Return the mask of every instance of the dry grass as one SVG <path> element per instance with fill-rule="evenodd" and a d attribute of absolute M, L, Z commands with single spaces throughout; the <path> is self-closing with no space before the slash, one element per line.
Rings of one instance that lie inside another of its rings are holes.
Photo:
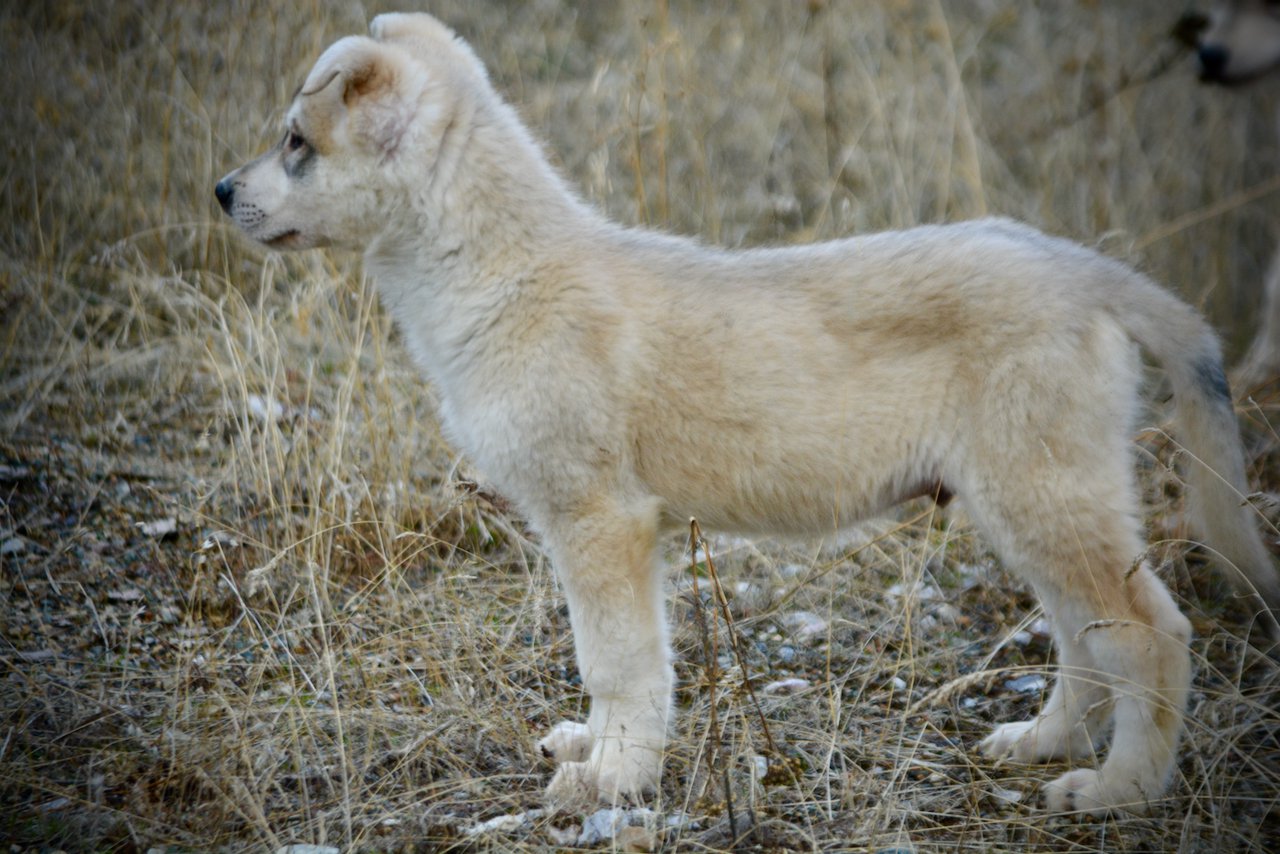
<path fill-rule="evenodd" d="M 459 461 L 435 433 L 431 402 L 351 256 L 266 256 L 234 235 L 211 199 L 215 178 L 275 137 L 280 110 L 320 48 L 367 23 L 359 8 L 318 0 L 308 7 L 79 2 L 0 6 L 5 149 L 0 225 L 0 537 L 5 602 L 0 610 L 0 835 L 20 849 L 259 849 L 321 841 L 350 849 L 551 848 L 556 820 L 482 842 L 461 836 L 475 821 L 535 807 L 548 774 L 531 749 L 536 732 L 582 709 L 564 610 L 536 541 L 484 498 L 458 489 Z M 1235 94 L 1201 89 L 1168 37 L 1173 12 L 1163 0 L 1105 3 L 903 0 L 763 4 L 480 2 L 439 0 L 431 8 L 460 29 L 581 191 L 615 216 L 738 245 L 807 240 L 999 211 L 1135 261 L 1206 309 L 1237 352 L 1243 347 L 1277 221 L 1276 197 L 1254 191 L 1275 178 L 1274 97 L 1266 85 Z M 1177 782 L 1154 816 L 1079 823 L 1035 811 L 1035 787 L 1061 769 L 995 767 L 970 751 L 991 723 L 1031 713 L 1040 698 L 1004 686 L 1049 659 L 1026 595 L 997 570 L 962 519 L 915 506 L 844 541 L 806 547 L 717 541 L 716 567 L 730 594 L 740 657 L 701 577 L 696 597 L 679 543 L 671 543 L 681 713 L 658 807 L 697 820 L 664 836 L 667 850 L 850 850 L 1267 851 L 1280 847 L 1277 668 L 1241 642 L 1238 611 L 1181 540 L 1180 489 L 1166 447 L 1151 439 L 1142 454 L 1157 555 L 1196 624 L 1196 688 Z M 1255 438 L 1257 480 L 1276 490 L 1279 396 L 1262 388 L 1241 407 Z M 797 694 L 765 693 L 764 684 L 788 675 L 811 683 Z"/>

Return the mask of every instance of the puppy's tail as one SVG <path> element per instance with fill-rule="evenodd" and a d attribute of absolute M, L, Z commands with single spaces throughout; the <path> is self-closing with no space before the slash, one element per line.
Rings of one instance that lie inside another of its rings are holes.
<path fill-rule="evenodd" d="M 1117 319 L 1141 345 L 1145 347 L 1166 370 L 1174 391 L 1177 438 L 1186 452 L 1185 475 L 1190 487 L 1188 499 L 1193 525 L 1226 570 L 1234 585 L 1254 602 L 1261 623 L 1274 640 L 1280 640 L 1280 574 L 1258 532 L 1260 516 L 1247 500 L 1248 490 L 1243 449 L 1218 339 L 1206 322 L 1193 309 L 1145 277 L 1126 269 L 1123 282 L 1110 281 L 1107 298 Z"/>

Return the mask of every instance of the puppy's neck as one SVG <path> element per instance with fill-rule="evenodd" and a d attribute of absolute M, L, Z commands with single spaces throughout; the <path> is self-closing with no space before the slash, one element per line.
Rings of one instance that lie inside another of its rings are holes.
<path fill-rule="evenodd" d="M 409 195 L 407 215 L 376 238 L 366 252 L 366 267 L 377 283 L 385 306 L 402 325 L 412 326 L 417 358 L 437 382 L 472 350 L 480 350 L 482 337 L 502 325 L 503 318 L 519 314 L 527 319 L 532 301 L 544 312 L 553 301 L 557 283 L 545 273 L 568 244 L 609 226 L 604 218 L 578 199 L 550 164 L 515 114 L 486 84 L 460 98 L 442 136 L 435 164 L 425 185 Z"/>
<path fill-rule="evenodd" d="M 458 286 L 474 286 L 477 279 L 517 279 L 570 235 L 603 223 L 602 218 L 574 195 L 508 105 L 486 83 L 460 96 L 441 136 L 438 152 L 425 186 L 409 197 L 410 216 L 403 218 L 399 228 L 387 230 L 369 249 L 368 257 L 375 268 L 389 266 L 378 262 L 381 256 L 401 267 L 407 254 L 415 256 L 413 266 L 441 285 L 456 279 Z"/>

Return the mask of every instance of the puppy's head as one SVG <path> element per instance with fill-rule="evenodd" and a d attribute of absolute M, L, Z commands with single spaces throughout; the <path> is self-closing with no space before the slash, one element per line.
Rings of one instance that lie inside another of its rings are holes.
<path fill-rule="evenodd" d="M 397 16 L 389 29 L 379 17 L 372 28 L 374 38 L 351 36 L 336 42 L 320 57 L 286 111 L 283 134 L 277 146 L 223 178 L 214 190 L 222 209 L 253 239 L 275 249 L 302 249 L 325 246 L 362 249 L 395 218 L 397 209 L 416 183 L 430 180 L 441 140 L 456 104 L 456 87 L 448 70 L 450 57 L 429 50 L 425 40 L 434 37 L 455 43 L 452 33 L 428 16 Z M 401 18 L 414 25 L 411 39 L 405 36 Z"/>
<path fill-rule="evenodd" d="M 1206 19 L 1196 44 L 1202 81 L 1229 84 L 1244 82 L 1280 65 L 1280 0 L 1225 0 L 1216 5 Z"/>

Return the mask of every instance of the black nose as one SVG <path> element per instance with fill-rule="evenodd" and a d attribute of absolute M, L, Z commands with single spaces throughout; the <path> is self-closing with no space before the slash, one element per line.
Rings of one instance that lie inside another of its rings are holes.
<path fill-rule="evenodd" d="M 1202 45 L 1197 52 L 1201 68 L 1201 79 L 1211 81 L 1221 79 L 1229 60 L 1229 51 L 1224 47 L 1217 45 Z"/>
<path fill-rule="evenodd" d="M 232 183 L 229 179 L 225 178 L 218 182 L 215 188 L 215 195 L 218 201 L 225 212 L 230 213 L 232 203 L 234 195 L 234 187 Z"/>

